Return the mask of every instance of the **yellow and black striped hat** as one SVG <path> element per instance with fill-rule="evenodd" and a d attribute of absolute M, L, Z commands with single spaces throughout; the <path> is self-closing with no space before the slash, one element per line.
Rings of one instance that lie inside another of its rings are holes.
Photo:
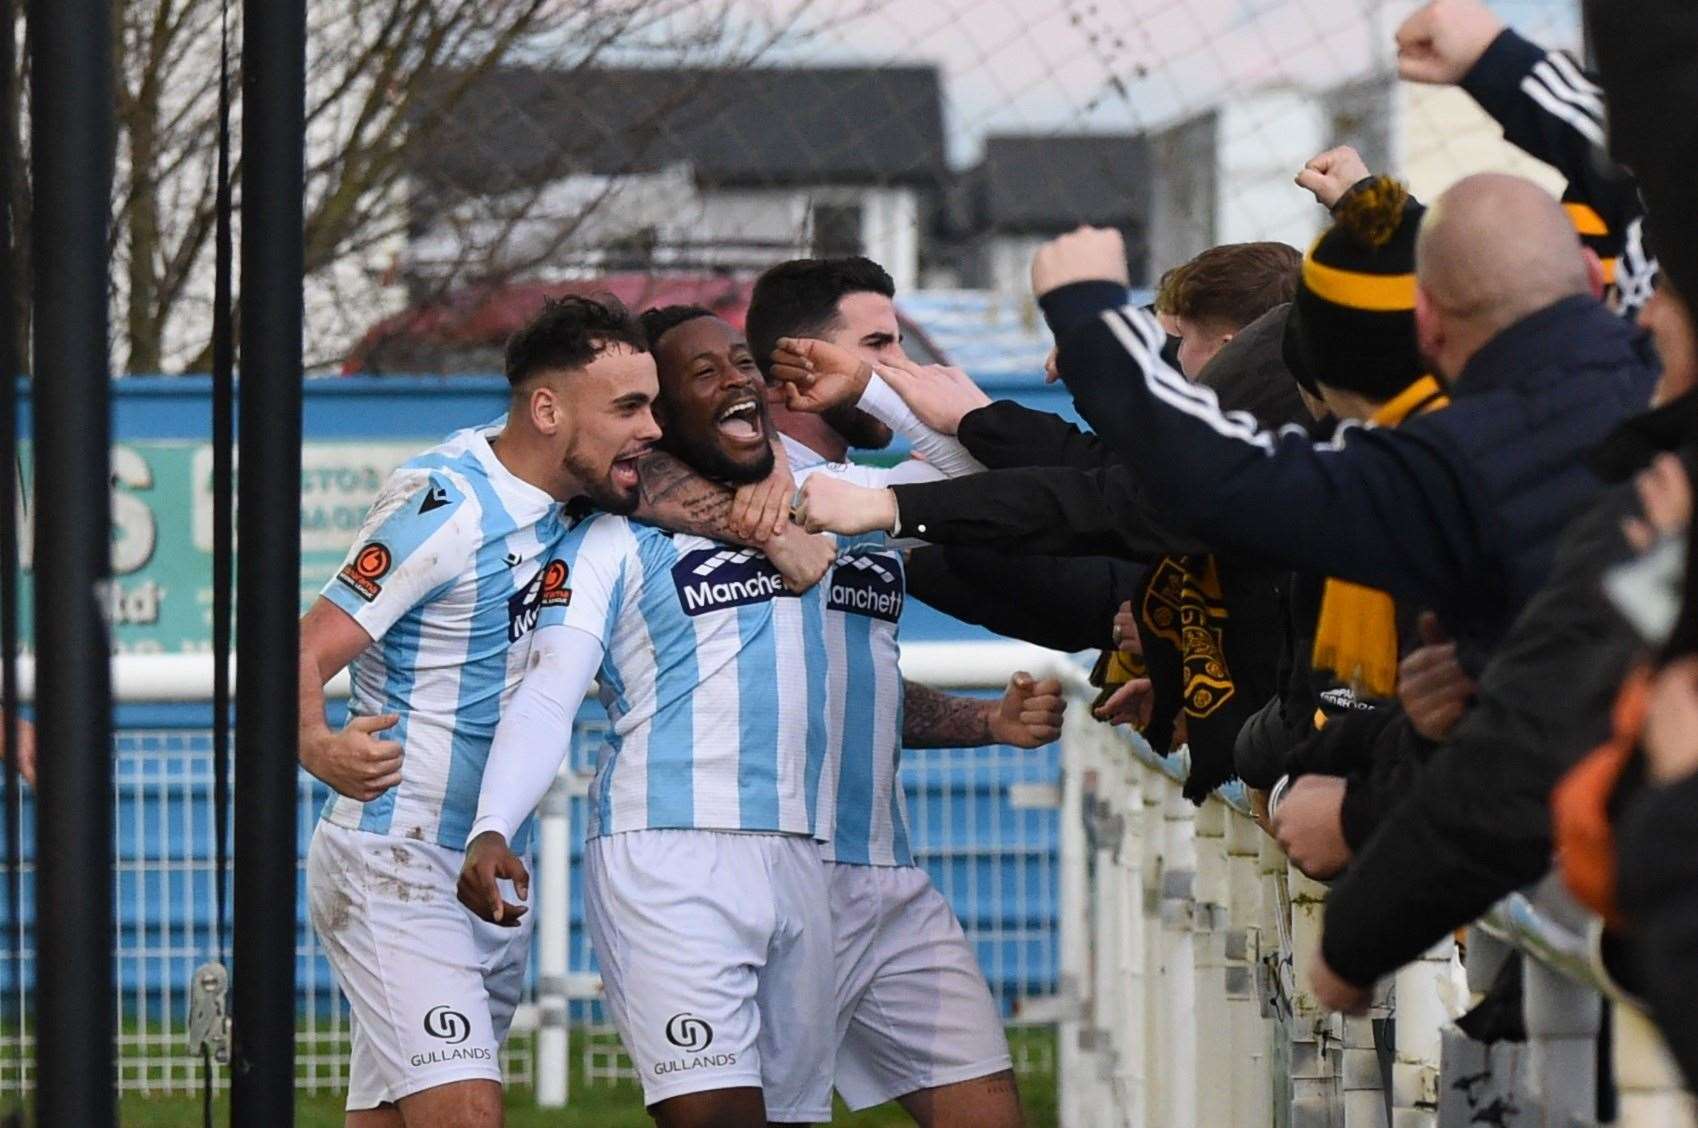
<path fill-rule="evenodd" d="M 1358 393 L 1378 402 L 1393 397 L 1425 372 L 1417 343 L 1414 314 L 1416 237 L 1424 209 L 1397 180 L 1382 175 L 1359 183 L 1334 208 L 1335 223 L 1317 239 L 1304 258 L 1292 315 L 1288 324 L 1287 358 L 1301 382 L 1313 392 L 1316 383 Z"/>

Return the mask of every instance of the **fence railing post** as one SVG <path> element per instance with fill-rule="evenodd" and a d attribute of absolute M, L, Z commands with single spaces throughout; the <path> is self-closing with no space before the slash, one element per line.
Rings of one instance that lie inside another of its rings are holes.
<path fill-rule="evenodd" d="M 1120 842 L 1114 858 L 1113 879 L 1116 889 L 1115 955 L 1105 971 L 1112 978 L 1119 997 L 1113 1031 L 1115 1058 L 1114 1086 L 1119 1102 L 1119 1115 L 1112 1118 L 1115 1123 L 1133 1128 L 1145 1128 L 1149 1123 L 1149 1076 L 1145 1069 L 1146 1056 L 1144 1023 L 1149 991 L 1145 978 L 1142 863 L 1149 833 L 1142 796 L 1145 774 L 1141 766 L 1122 749 L 1115 749 L 1113 731 L 1104 729 L 1105 753 L 1120 758 L 1119 787 L 1115 805 L 1121 820 Z"/>
<path fill-rule="evenodd" d="M 1395 977 L 1396 1031 L 1396 1052 L 1392 1074 L 1393 1117 L 1397 1128 L 1436 1128 L 1443 1027 L 1449 1022 L 1439 987 L 1451 976 L 1451 962 L 1455 947 L 1454 939 L 1448 936 L 1419 959 L 1399 971 Z"/>
<path fill-rule="evenodd" d="M 1293 983 L 1293 1016 L 1291 1034 L 1292 1128 L 1334 1128 L 1341 1123 L 1337 1069 L 1334 1060 L 1338 1042 L 1338 1017 L 1320 1008 L 1310 988 L 1310 971 L 1319 948 L 1325 887 L 1292 867 L 1288 871 L 1290 898 Z"/>
<path fill-rule="evenodd" d="M 1195 871 L 1191 920 L 1193 931 L 1195 982 L 1195 1057 L 1199 1063 L 1220 1061 L 1222 1045 L 1230 1048 L 1231 1013 L 1227 993 L 1227 904 L 1230 896 L 1226 834 L 1228 807 L 1215 797 L 1193 811 Z M 1196 1113 L 1199 1125 L 1242 1123 L 1233 1118 L 1233 1085 L 1224 1084 L 1216 1069 L 1196 1068 Z M 1245 1064 L 1228 1054 L 1228 1070 L 1235 1073 Z"/>
<path fill-rule="evenodd" d="M 1230 1124 L 1271 1125 L 1273 1082 L 1266 1035 L 1257 988 L 1257 968 L 1262 948 L 1261 918 L 1263 891 L 1258 858 L 1265 832 L 1248 819 L 1228 816 L 1225 820 L 1225 844 L 1227 856 L 1227 914 L 1223 972 L 1230 1024 L 1232 1117 Z"/>
<path fill-rule="evenodd" d="M 1198 1123 L 1198 1113 L 1196 935 L 1192 928 L 1196 865 L 1193 805 L 1184 797 L 1178 783 L 1163 776 L 1161 787 L 1164 853 L 1160 890 L 1160 911 L 1166 1021 L 1165 1036 L 1172 1048 L 1170 1067 L 1163 1080 L 1169 1090 L 1168 1115 L 1161 1123 L 1177 1128 L 1190 1128 Z"/>
<path fill-rule="evenodd" d="M 538 833 L 538 918 L 537 923 L 538 977 L 536 995 L 538 1013 L 536 1099 L 540 1108 L 565 1108 L 569 1099 L 569 1027 L 568 998 L 570 903 L 570 787 L 565 773 L 556 777 L 540 809 Z"/>
<path fill-rule="evenodd" d="M 1523 994 L 1528 1043 L 1528 1083 L 1548 1123 L 1563 1123 L 1568 1116 L 1592 1118 L 1596 1109 L 1597 1041 L 1602 1015 L 1600 996 L 1591 988 L 1578 983 L 1534 958 L 1523 960 Z"/>

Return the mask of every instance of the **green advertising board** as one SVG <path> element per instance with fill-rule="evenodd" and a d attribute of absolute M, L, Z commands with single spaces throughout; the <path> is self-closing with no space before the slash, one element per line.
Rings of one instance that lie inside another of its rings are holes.
<path fill-rule="evenodd" d="M 107 596 L 117 649 L 126 653 L 185 653 L 209 649 L 212 560 L 212 451 L 209 444 L 170 439 L 137 439 L 112 446 L 113 581 Z M 415 440 L 307 441 L 303 446 L 300 599 L 303 611 L 339 566 L 368 509 L 392 468 L 440 439 L 423 437 Z M 22 524 L 24 640 L 31 638 L 31 582 L 37 566 L 27 522 Z M 32 510 L 31 469 L 25 444 L 23 513 Z"/>

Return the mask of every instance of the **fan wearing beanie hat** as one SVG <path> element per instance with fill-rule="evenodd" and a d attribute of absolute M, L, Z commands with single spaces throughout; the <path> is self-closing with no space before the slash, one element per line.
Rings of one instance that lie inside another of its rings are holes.
<path fill-rule="evenodd" d="M 1415 246 L 1424 209 L 1397 180 L 1378 175 L 1359 182 L 1334 207 L 1335 224 L 1318 239 L 1305 257 L 1284 343 L 1286 362 L 1305 391 L 1324 402 L 1335 416 L 1390 426 L 1449 404 L 1441 383 L 1427 372 L 1419 353 L 1415 323 Z M 1332 578 L 1325 584 L 1316 631 L 1312 666 L 1319 678 L 1317 699 L 1322 702 L 1317 728 L 1333 715 L 1349 711 L 1362 699 L 1387 699 L 1394 693 L 1401 635 L 1408 638 L 1410 623 L 1400 623 L 1392 599 L 1381 591 Z"/>
<path fill-rule="evenodd" d="M 1363 180 L 1342 197 L 1334 209 L 1335 222 L 1306 253 L 1285 343 L 1286 363 L 1309 394 L 1325 399 L 1327 388 L 1375 406 L 1391 400 L 1427 373 L 1417 346 L 1415 322 L 1415 246 L 1424 209 L 1394 178 L 1378 176 Z M 1360 416 L 1335 402 L 1328 405 L 1341 417 Z"/>

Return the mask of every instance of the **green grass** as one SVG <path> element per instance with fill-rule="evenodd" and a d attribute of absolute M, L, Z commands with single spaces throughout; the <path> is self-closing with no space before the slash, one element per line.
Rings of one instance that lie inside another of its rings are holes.
<path fill-rule="evenodd" d="M 634 1081 L 588 1084 L 581 1077 L 582 1048 L 575 1037 L 571 1059 L 573 1071 L 570 1106 L 562 1111 L 537 1109 L 528 1089 L 510 1091 L 507 1102 L 507 1128 L 652 1128 L 653 1122 L 643 1109 L 639 1087 Z M 1020 1072 L 1021 1095 L 1030 1128 L 1057 1128 L 1054 1031 L 1042 1028 L 1010 1029 L 1010 1041 Z M 198 1128 L 202 1121 L 199 1096 L 144 1096 L 128 1093 L 121 1102 L 120 1123 L 127 1128 Z M 341 1094 L 309 1095 L 297 1092 L 294 1123 L 300 1128 L 341 1128 L 343 1121 Z M 846 1128 L 883 1128 L 913 1123 L 895 1104 L 856 1114 L 848 1113 L 839 1103 L 831 1125 Z M 219 1100 L 216 1124 L 228 1125 L 228 1103 L 226 1095 Z"/>

